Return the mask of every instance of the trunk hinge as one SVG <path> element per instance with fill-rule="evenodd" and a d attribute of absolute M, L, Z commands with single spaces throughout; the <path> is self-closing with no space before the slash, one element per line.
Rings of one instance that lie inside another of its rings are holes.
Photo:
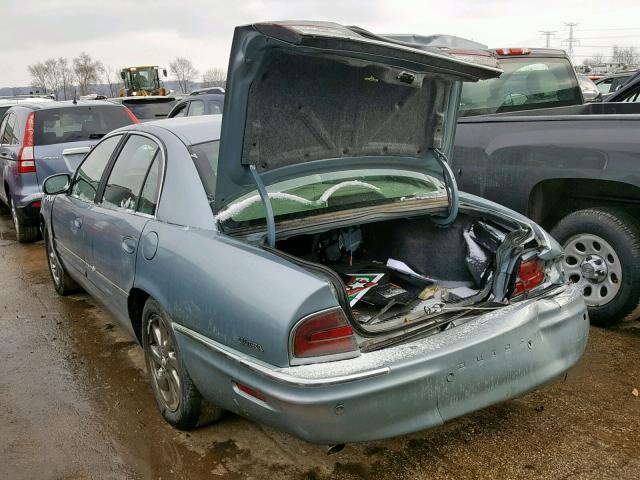
<path fill-rule="evenodd" d="M 433 222 L 442 226 L 447 226 L 453 223 L 457 217 L 459 206 L 459 199 L 457 183 L 446 156 L 438 148 L 434 148 L 433 150 L 435 158 L 443 169 L 443 174 L 449 201 L 449 209 L 447 217 L 432 217 Z"/>
<path fill-rule="evenodd" d="M 266 212 L 267 236 L 268 245 L 273 248 L 275 247 L 275 236 L 276 238 L 275 221 L 272 206 L 265 186 L 257 170 L 255 165 L 251 164 L 249 167 L 251 174 L 256 185 L 260 196 L 265 208 Z"/>

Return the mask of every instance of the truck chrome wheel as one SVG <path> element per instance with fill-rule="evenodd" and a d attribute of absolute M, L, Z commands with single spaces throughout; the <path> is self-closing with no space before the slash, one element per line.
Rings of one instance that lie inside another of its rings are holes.
<path fill-rule="evenodd" d="M 174 412 L 179 408 L 182 395 L 182 389 L 177 360 L 176 351 L 172 337 L 167 330 L 167 327 L 159 315 L 154 314 L 149 319 L 146 334 L 149 347 L 148 349 L 153 385 L 168 410 Z"/>
<path fill-rule="evenodd" d="M 564 267 L 567 278 L 570 282 L 578 285 L 582 290 L 587 306 L 603 306 L 615 298 L 621 288 L 622 276 L 622 267 L 619 257 L 611 245 L 601 237 L 591 234 L 580 234 L 569 238 L 564 245 L 565 256 L 564 261 Z"/>

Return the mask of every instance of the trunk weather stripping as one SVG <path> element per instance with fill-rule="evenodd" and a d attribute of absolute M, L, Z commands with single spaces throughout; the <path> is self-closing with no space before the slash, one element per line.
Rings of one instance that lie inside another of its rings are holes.
<path fill-rule="evenodd" d="M 271 202 L 262 179 L 257 171 L 256 167 L 252 163 L 249 168 L 265 208 L 266 212 L 267 234 L 268 243 L 271 248 L 275 248 L 275 240 L 276 236 L 275 221 Z"/>
<path fill-rule="evenodd" d="M 459 199 L 457 183 L 448 161 L 446 155 L 437 148 L 433 148 L 434 157 L 443 169 L 443 176 L 449 199 L 449 211 L 447 217 L 441 217 L 433 216 L 432 221 L 437 224 L 443 226 L 451 225 L 457 217 L 459 205 Z"/>

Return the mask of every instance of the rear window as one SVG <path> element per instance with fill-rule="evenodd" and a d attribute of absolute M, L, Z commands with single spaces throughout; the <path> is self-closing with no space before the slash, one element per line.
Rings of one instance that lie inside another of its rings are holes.
<path fill-rule="evenodd" d="M 11 106 L 0 106 L 0 118 L 2 118 L 2 117 Z"/>
<path fill-rule="evenodd" d="M 35 116 L 34 144 L 39 146 L 82 141 L 102 138 L 106 134 L 113 130 L 132 123 L 131 119 L 124 109 L 119 106 L 98 105 L 94 106 L 79 106 L 36 110 Z"/>
<path fill-rule="evenodd" d="M 582 98 L 579 85 L 570 63 L 566 58 L 543 58 L 515 57 L 500 59 L 500 67 L 505 71 L 499 78 L 484 80 L 474 83 L 465 83 L 462 91 L 460 109 L 460 116 L 479 115 L 524 110 L 555 107 L 582 104 Z"/>
<path fill-rule="evenodd" d="M 176 99 L 172 98 L 160 99 L 148 102 L 134 100 L 128 101 L 123 101 L 123 105 L 130 109 L 139 120 L 154 120 L 164 118 L 166 118 L 177 101 Z"/>

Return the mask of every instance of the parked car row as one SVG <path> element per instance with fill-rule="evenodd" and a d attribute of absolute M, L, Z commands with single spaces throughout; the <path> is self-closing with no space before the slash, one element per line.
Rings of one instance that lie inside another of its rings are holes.
<path fill-rule="evenodd" d="M 465 125 L 493 121 L 471 115 L 562 105 L 584 109 L 577 79 L 567 73 L 563 55 L 537 56 L 533 68 L 523 54 L 499 53 L 502 68 L 475 63 L 447 52 L 396 41 L 357 28 L 319 22 L 277 22 L 236 28 L 222 114 L 139 123 L 125 106 L 100 101 L 12 107 L 2 121 L 0 136 L 10 138 L 5 165 L 14 207 L 32 208 L 44 241 L 53 286 L 62 296 L 82 288 L 100 301 L 142 347 L 159 411 L 170 424 L 182 429 L 195 428 L 205 408 L 215 420 L 225 409 L 273 426 L 315 443 L 334 444 L 383 438 L 423 429 L 536 388 L 564 374 L 583 354 L 590 324 L 581 286 L 566 283 L 562 268 L 568 264 L 560 245 L 539 225 L 517 212 L 457 189 L 474 170 L 481 172 L 494 149 L 483 147 L 475 165 L 459 164 L 465 145 L 489 135 L 465 136 Z M 219 95 L 206 93 L 183 98 L 185 116 L 210 107 Z M 515 143 L 531 134 L 531 130 L 510 136 Z M 81 162 L 75 155 L 96 143 Z M 623 268 L 616 278 L 629 282 Z M 465 117 L 456 128 L 459 108 Z"/>

